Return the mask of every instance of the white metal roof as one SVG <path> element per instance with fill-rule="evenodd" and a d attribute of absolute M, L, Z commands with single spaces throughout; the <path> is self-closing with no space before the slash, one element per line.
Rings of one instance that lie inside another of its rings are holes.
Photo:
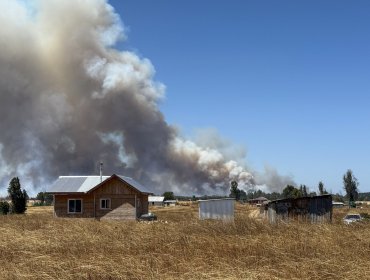
<path fill-rule="evenodd" d="M 213 199 L 201 200 L 197 200 L 200 202 L 215 201 L 230 200 L 235 200 L 235 198 L 221 198 L 219 199 Z"/>
<path fill-rule="evenodd" d="M 113 175 L 111 176 L 102 176 L 102 181 L 100 180 L 100 176 L 60 176 L 50 187 L 48 191 L 50 193 L 86 193 L 90 191 L 96 187 L 100 184 L 113 176 L 116 176 L 127 183 L 134 188 L 143 193 L 153 193 L 131 178 L 119 175 Z"/>
<path fill-rule="evenodd" d="M 141 192 L 144 193 L 152 194 L 154 192 L 152 192 L 132 178 L 120 175 L 117 175 L 118 177 L 136 189 Z"/>
<path fill-rule="evenodd" d="M 163 202 L 164 200 L 164 196 L 148 196 L 148 202 Z"/>

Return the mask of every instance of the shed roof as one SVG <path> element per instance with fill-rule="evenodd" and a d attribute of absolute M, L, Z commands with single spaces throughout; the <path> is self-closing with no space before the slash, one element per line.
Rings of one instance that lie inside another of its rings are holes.
<path fill-rule="evenodd" d="M 269 201 L 269 205 L 272 204 L 276 204 L 276 203 L 292 201 L 309 200 L 314 200 L 326 198 L 327 199 L 332 197 L 332 195 L 330 194 L 323 194 L 325 195 L 311 196 L 300 197 L 294 198 L 286 198 L 280 199 Z"/>
<path fill-rule="evenodd" d="M 164 203 L 177 203 L 177 200 L 165 200 Z"/>
<path fill-rule="evenodd" d="M 249 199 L 249 201 L 267 201 L 268 199 L 264 197 L 256 197 L 258 198 Z"/>
<path fill-rule="evenodd" d="M 113 174 L 112 176 L 102 176 L 102 181 L 100 180 L 100 176 L 61 176 L 49 187 L 48 193 L 85 193 L 89 192 L 98 187 L 105 182 L 111 178 L 115 177 L 128 184 L 132 187 L 140 192 L 149 194 L 153 193 L 133 179 L 129 177 L 127 177 L 120 175 Z"/>
<path fill-rule="evenodd" d="M 345 203 L 341 202 L 332 201 L 332 204 L 335 205 L 345 205 L 343 204 Z"/>
<path fill-rule="evenodd" d="M 215 201 L 230 200 L 235 200 L 235 198 L 219 198 L 217 199 L 213 199 L 199 200 L 197 201 L 202 202 Z"/>

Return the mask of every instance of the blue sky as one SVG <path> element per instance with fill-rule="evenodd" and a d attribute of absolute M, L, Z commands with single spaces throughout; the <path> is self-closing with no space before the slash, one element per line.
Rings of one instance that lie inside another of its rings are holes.
<path fill-rule="evenodd" d="M 156 79 L 167 86 L 166 97 L 160 107 L 168 122 L 180 127 L 185 135 L 191 136 L 198 128 L 216 128 L 222 136 L 247 149 L 247 165 L 260 172 L 266 164 L 275 167 L 281 175 L 292 175 L 297 184 L 306 184 L 313 190 L 317 190 L 317 184 L 321 179 L 328 191 L 343 192 L 342 175 L 351 168 L 360 182 L 359 191 L 370 191 L 369 153 L 370 133 L 369 125 L 370 117 L 370 1 L 230 1 L 110 0 L 127 28 L 127 40 L 119 44 L 118 48 L 132 50 L 151 61 L 156 69 Z"/>

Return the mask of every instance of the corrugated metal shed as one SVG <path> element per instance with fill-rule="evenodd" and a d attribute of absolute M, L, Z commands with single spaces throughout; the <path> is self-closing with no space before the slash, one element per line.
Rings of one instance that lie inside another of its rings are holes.
<path fill-rule="evenodd" d="M 48 193 L 86 193 L 91 191 L 97 187 L 102 183 L 111 178 L 116 177 L 125 182 L 134 188 L 143 193 L 149 193 L 147 194 L 153 193 L 131 178 L 119 175 L 114 174 L 111 176 L 102 176 L 102 182 L 101 181 L 100 176 L 60 176 L 51 186 L 48 191 Z"/>
<path fill-rule="evenodd" d="M 212 219 L 233 220 L 234 218 L 234 209 L 235 199 L 231 198 L 226 198 L 224 199 L 217 199 L 203 200 L 199 200 L 199 219 Z"/>
<path fill-rule="evenodd" d="M 286 221 L 294 219 L 295 220 L 314 223 L 331 222 L 332 216 L 332 195 L 322 195 L 322 196 L 291 198 L 276 200 L 269 202 L 265 209 L 266 209 L 268 218 L 270 223 L 275 223 L 282 220 Z"/>

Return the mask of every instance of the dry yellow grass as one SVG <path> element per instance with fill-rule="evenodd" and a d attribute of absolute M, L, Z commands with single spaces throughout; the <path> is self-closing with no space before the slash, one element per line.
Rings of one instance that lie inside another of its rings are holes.
<path fill-rule="evenodd" d="M 52 208 L 34 207 L 29 209 L 26 215 L 0 216 L 0 279 L 370 279 L 370 222 L 365 222 L 349 226 L 343 225 L 340 221 L 347 209 L 335 210 L 333 224 L 317 225 L 292 223 L 283 225 L 271 226 L 262 221 L 248 216 L 253 209 L 243 205 L 237 205 L 237 213 L 234 223 L 225 223 L 218 221 L 198 221 L 197 216 L 197 205 L 175 207 L 153 208 L 152 211 L 158 215 L 160 221 L 148 223 L 108 221 L 102 222 L 84 219 L 56 219 L 52 217 Z M 360 212 L 370 212 L 368 208 Z"/>

